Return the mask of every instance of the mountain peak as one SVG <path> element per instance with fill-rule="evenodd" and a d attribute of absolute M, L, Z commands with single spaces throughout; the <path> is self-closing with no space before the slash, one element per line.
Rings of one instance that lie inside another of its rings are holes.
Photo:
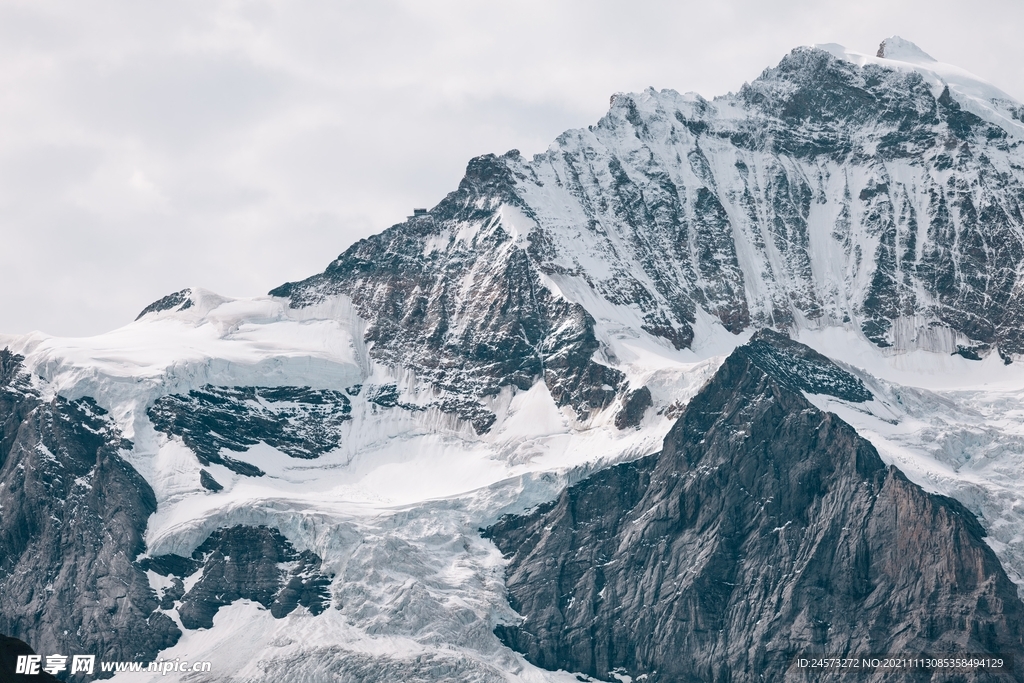
<path fill-rule="evenodd" d="M 914 63 L 929 62 L 935 62 L 937 61 L 912 42 L 904 39 L 895 35 L 882 41 L 875 57 Z"/>
<path fill-rule="evenodd" d="M 794 358 L 813 358 L 811 350 L 772 332 L 733 352 L 689 404 L 665 438 L 661 453 L 608 468 L 564 490 L 558 499 L 525 515 L 504 517 L 485 531 L 507 558 L 506 583 L 510 605 L 524 619 L 496 626 L 495 634 L 532 663 L 545 669 L 575 671 L 591 676 L 649 681 L 713 681 L 808 680 L 791 669 L 795 654 L 807 648 L 829 656 L 847 656 L 858 651 L 953 652 L 996 652 L 1021 647 L 1018 619 L 1024 608 L 973 514 L 954 500 L 926 492 L 881 460 L 875 448 L 838 417 L 811 406 L 797 389 L 776 379 L 790 370 L 783 363 L 765 362 L 764 349 L 776 345 Z M 813 680 L 840 680 L 827 674 Z"/>

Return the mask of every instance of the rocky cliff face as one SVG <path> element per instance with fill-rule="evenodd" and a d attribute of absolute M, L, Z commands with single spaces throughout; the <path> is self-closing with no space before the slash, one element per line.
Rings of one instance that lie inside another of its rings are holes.
<path fill-rule="evenodd" d="M 184 395 L 161 396 L 146 413 L 157 430 L 180 438 L 196 455 L 202 464 L 219 463 L 238 473 L 249 476 L 259 476 L 264 473 L 256 466 L 222 455 L 221 450 L 243 452 L 261 441 L 295 458 L 312 459 L 340 445 L 342 424 L 351 419 L 351 401 L 344 392 L 316 390 L 305 387 L 221 387 L 207 386 Z"/>
<path fill-rule="evenodd" d="M 297 552 L 277 530 L 264 527 L 236 526 L 214 532 L 189 558 L 173 555 L 166 555 L 142 560 L 139 565 L 170 580 L 170 585 L 161 592 L 161 606 L 166 609 L 176 608 L 183 626 L 188 629 L 213 628 L 213 618 L 219 609 L 238 600 L 246 599 L 260 604 L 276 618 L 283 618 L 301 604 L 313 614 L 319 614 L 331 603 L 327 588 L 331 580 L 320 572 L 321 559 L 309 550 Z M 191 589 L 185 591 L 184 580 L 200 572 L 200 576 Z"/>
<path fill-rule="evenodd" d="M 270 294 L 289 297 L 294 307 L 309 306 L 337 293 L 348 294 L 370 324 L 365 335 L 379 361 L 410 368 L 445 394 L 444 408 L 471 421 L 479 433 L 488 430 L 495 418 L 478 400 L 498 393 L 503 385 L 526 389 L 542 377 L 559 405 L 571 405 L 581 418 L 610 405 L 622 383 L 622 373 L 593 359 L 598 347 L 592 316 L 579 304 L 566 300 L 546 285 L 541 271 L 521 240 L 513 238 L 514 224 L 530 225 L 529 209 L 515 193 L 517 179 L 505 158 L 483 157 L 471 161 L 459 189 L 429 213 L 355 244 L 321 275 L 277 288 Z"/>
<path fill-rule="evenodd" d="M 98 659 L 121 660 L 151 657 L 177 641 L 180 633 L 171 618 L 161 612 L 144 571 L 132 562 L 144 549 L 143 536 L 149 516 L 157 509 L 153 493 L 146 481 L 122 458 L 122 451 L 131 447 L 92 400 L 42 399 L 21 366 L 21 358 L 3 349 L 0 358 L 0 510 L 0 632 L 26 640 L 40 654 L 95 654 Z"/>
<path fill-rule="evenodd" d="M 280 619 L 301 605 L 316 615 L 330 605 L 329 578 L 320 571 L 321 558 L 307 550 L 299 552 L 274 529 L 239 526 L 213 532 L 190 558 L 175 556 L 145 557 L 144 531 L 157 506 L 151 487 L 122 456 L 133 445 L 124 439 L 104 411 L 89 397 L 70 402 L 60 396 L 46 402 L 22 366 L 22 357 L 0 349 L 0 582 L 0 633 L 26 640 L 39 654 L 92 654 L 100 661 L 153 661 L 159 652 L 175 644 L 182 632 L 168 614 L 176 610 L 185 629 L 210 628 L 218 608 L 244 598 L 261 604 Z M 170 584 L 156 593 L 147 574 L 151 570 Z M 319 392 L 307 390 L 300 395 L 315 404 L 321 404 Z M 286 438 L 285 443 L 301 449 L 308 441 Z M 187 592 L 183 580 L 191 576 L 198 578 Z M 246 439 L 244 430 L 233 435 L 237 439 Z M 281 398 L 271 390 L 267 396 Z"/>
<path fill-rule="evenodd" d="M 710 383 L 694 398 L 666 438 L 661 453 L 605 470 L 566 490 L 558 499 L 527 516 L 506 518 L 486 532 L 510 559 L 506 574 L 510 602 L 524 621 L 499 627 L 498 636 L 540 667 L 582 672 L 609 681 L 614 673 L 652 681 L 838 680 L 846 675 L 792 670 L 793 658 L 802 655 L 1021 653 L 1024 606 L 983 537 L 985 533 L 972 514 L 956 501 L 924 492 L 892 467 L 885 467 L 872 446 L 841 420 L 812 406 L 763 351 L 779 339 L 762 334 L 730 356 Z M 906 680 L 906 671 L 867 675 L 868 680 Z M 947 671 L 921 680 L 950 680 Z M 1019 672 L 1001 675 L 1004 680 L 1022 680 Z M 983 675 L 962 680 L 991 680 Z"/>

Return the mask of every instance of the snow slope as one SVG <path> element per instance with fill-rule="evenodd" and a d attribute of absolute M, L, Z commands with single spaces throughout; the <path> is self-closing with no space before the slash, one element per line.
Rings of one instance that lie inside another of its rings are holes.
<path fill-rule="evenodd" d="M 724 355 L 746 339 L 709 324 L 702 353 L 672 351 L 621 320 L 598 317 L 603 336 L 626 372 L 650 386 L 657 399 L 640 428 L 620 431 L 600 419 L 585 427 L 555 407 L 542 382 L 527 391 L 510 390 L 493 402 L 500 421 L 483 436 L 445 415 L 356 404 L 340 448 L 314 460 L 296 460 L 261 443 L 240 456 L 267 471 L 265 477 L 244 477 L 216 464 L 207 468 L 226 488 L 215 495 L 197 486 L 199 463 L 181 442 L 153 430 L 144 409 L 158 397 L 208 384 L 308 384 L 335 387 L 396 381 L 410 400 L 424 402 L 428 390 L 399 369 L 377 366 L 360 347 L 358 331 L 363 324 L 341 298 L 321 308 L 319 320 L 308 308 L 297 313 L 276 299 L 228 300 L 203 292 L 195 309 L 161 314 L 98 337 L 68 340 L 31 335 L 6 341 L 54 393 L 94 395 L 135 441 L 131 462 L 155 488 L 159 506 L 146 534 L 150 554 L 188 554 L 216 528 L 241 524 L 276 526 L 298 548 L 316 551 L 334 579 L 331 598 L 339 607 L 316 617 L 301 608 L 280 621 L 254 603 L 237 603 L 217 614 L 212 631 L 191 631 L 162 657 L 214 662 L 214 675 L 184 674 L 181 680 L 316 680 L 327 676 L 387 678 L 390 671 L 473 680 L 573 681 L 573 677 L 539 670 L 499 644 L 491 631 L 497 620 L 513 618 L 505 603 L 500 554 L 476 532 L 504 513 L 522 511 L 553 497 L 560 488 L 603 465 L 655 451 L 671 423 L 665 409 L 685 403 L 717 367 Z M 937 352 L 885 353 L 851 330 L 805 331 L 798 339 L 854 370 L 878 398 L 865 405 L 812 396 L 821 406 L 840 415 L 876 444 L 883 457 L 926 488 L 958 498 L 979 515 L 991 535 L 990 542 L 1016 581 L 1024 575 L 1024 429 L 1024 367 L 1004 366 L 995 354 L 981 363 Z M 121 674 L 114 680 L 146 680 L 145 674 Z"/>
<path fill-rule="evenodd" d="M 61 339 L 35 334 L 3 340 L 41 380 L 44 391 L 70 396 L 92 395 L 135 443 L 128 460 L 153 485 L 159 507 L 145 534 L 149 555 L 190 554 L 214 529 L 242 524 L 277 527 L 298 550 L 311 549 L 324 559 L 324 569 L 336 576 L 332 599 L 343 608 L 314 617 L 301 608 L 281 621 L 273 619 L 256 604 L 238 604 L 217 614 L 213 632 L 191 632 L 163 657 L 214 661 L 214 674 L 229 679 L 264 670 L 267 681 L 286 671 L 313 676 L 330 671 L 354 677 L 387 677 L 388 666 L 435 673 L 450 666 L 467 666 L 461 680 L 504 680 L 504 672 L 516 672 L 519 680 L 573 680 L 536 669 L 500 645 L 491 632 L 496 619 L 513 617 L 504 604 L 500 554 L 476 532 L 505 512 L 518 512 L 551 498 L 561 487 L 602 465 L 654 451 L 672 422 L 650 410 L 641 428 L 619 431 L 610 424 L 610 415 L 582 427 L 571 411 L 557 410 L 543 382 L 526 391 L 510 389 L 491 401 L 500 421 L 484 436 L 437 410 L 388 409 L 353 398 L 353 419 L 346 424 L 340 448 L 313 460 L 295 459 L 261 443 L 237 457 L 266 471 L 263 477 L 245 477 L 215 463 L 205 467 L 225 489 L 214 494 L 198 486 L 200 463 L 181 441 L 156 431 L 145 412 L 158 398 L 208 385 L 309 386 L 331 388 L 397 383 L 405 400 L 427 404 L 432 391 L 400 368 L 384 368 L 368 358 L 360 338 L 363 325 L 342 296 L 314 310 L 288 308 L 280 299 L 231 300 L 193 289 L 196 304 L 186 310 L 154 313 L 108 334 L 84 339 Z M 679 354 L 650 340 L 610 331 L 625 371 L 652 388 L 660 410 L 686 400 L 717 367 L 720 357 Z M 239 643 L 238 630 L 260 635 Z M 154 589 L 163 578 L 152 574 Z"/>

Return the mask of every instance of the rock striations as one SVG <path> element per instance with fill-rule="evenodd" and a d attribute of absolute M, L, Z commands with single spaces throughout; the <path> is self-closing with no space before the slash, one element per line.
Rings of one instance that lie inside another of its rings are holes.
<path fill-rule="evenodd" d="M 543 377 L 558 405 L 570 405 L 582 419 L 611 404 L 623 382 L 622 373 L 593 359 L 599 345 L 594 333 L 594 319 L 581 304 L 569 301 L 548 286 L 525 242 L 514 235 L 515 225 L 527 226 L 533 222 L 522 210 L 530 211 L 516 194 L 516 177 L 506 159 L 489 156 L 472 160 L 460 187 L 432 211 L 354 245 L 320 275 L 272 290 L 271 295 L 290 297 L 292 307 L 310 306 L 336 294 L 348 294 L 370 324 L 365 335 L 377 360 L 411 369 L 449 397 L 442 407 L 470 421 L 479 433 L 488 430 L 496 418 L 478 400 L 497 394 L 504 385 L 526 389 Z"/>
<path fill-rule="evenodd" d="M 762 352 L 777 341 L 775 335 L 757 335 L 751 345 L 738 348 L 672 427 L 659 454 L 607 469 L 564 491 L 558 499 L 526 516 L 506 517 L 486 532 L 510 559 L 507 571 L 508 598 L 524 621 L 498 627 L 499 637 L 540 667 L 582 672 L 606 681 L 618 673 L 649 681 L 840 680 L 846 673 L 801 672 L 791 667 L 796 656 L 1018 654 L 1024 650 L 1024 608 L 973 514 L 951 499 L 927 493 L 880 460 L 874 448 L 834 415 L 815 409 Z M 865 675 L 864 680 L 907 680 L 904 670 Z M 922 680 L 949 680 L 948 673 L 922 674 Z M 1020 671 L 999 680 L 1024 680 Z"/>
<path fill-rule="evenodd" d="M 879 347 L 901 350 L 920 348 L 975 357 L 997 350 L 1007 361 L 1024 352 L 1024 129 L 1010 115 L 990 120 L 971 112 L 977 106 L 904 62 L 880 58 L 861 66 L 819 48 L 798 48 L 737 93 L 710 100 L 668 90 L 616 95 L 606 116 L 588 129 L 567 131 L 544 153 L 527 160 L 516 151 L 472 159 L 460 187 L 433 209 L 352 246 L 319 275 L 272 290 L 302 309 L 336 294 L 348 295 L 369 324 L 365 334 L 376 359 L 409 368 L 452 396 L 451 408 L 485 431 L 494 419 L 478 401 L 506 385 L 527 386 L 543 378 L 559 405 L 571 405 L 583 419 L 627 389 L 595 340 L 595 317 L 607 310 L 680 349 L 692 346 L 699 318 L 716 320 L 729 329 L 846 326 L 858 330 Z M 909 43 L 888 41 L 905 54 Z"/>

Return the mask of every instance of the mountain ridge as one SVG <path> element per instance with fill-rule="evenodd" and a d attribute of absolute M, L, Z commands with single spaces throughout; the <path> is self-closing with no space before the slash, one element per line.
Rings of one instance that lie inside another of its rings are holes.
<path fill-rule="evenodd" d="M 547 152 L 527 161 L 516 151 L 473 159 L 459 188 L 429 212 L 353 245 L 321 274 L 271 290 L 299 309 L 338 292 L 348 295 L 367 322 L 372 354 L 395 359 L 393 344 L 426 348 L 421 357 L 396 356 L 428 377 L 453 364 L 466 370 L 457 380 L 478 385 L 490 366 L 489 348 L 519 359 L 520 383 L 542 377 L 583 416 L 612 400 L 599 386 L 621 391 L 621 383 L 597 354 L 593 316 L 607 313 L 679 348 L 690 348 L 701 313 L 733 333 L 764 326 L 780 329 L 851 327 L 880 347 L 902 352 L 920 348 L 977 356 L 997 351 L 1006 362 L 1024 351 L 1024 282 L 1018 268 L 1024 259 L 1024 175 L 1017 159 L 1022 141 L 966 109 L 946 85 L 937 95 L 921 72 L 869 63 L 860 66 L 818 48 L 799 48 L 736 93 L 711 100 L 669 91 L 619 94 L 597 126 L 563 133 Z M 578 357 L 563 368 L 543 369 L 545 352 Z M 573 340 L 552 339 L 550 330 L 571 321 Z M 474 290 L 472 302 L 446 284 L 460 279 Z M 445 278 L 412 274 L 429 268 L 442 268 Z M 560 312 L 545 301 L 565 301 Z M 378 270 L 390 258 L 392 273 Z"/>

